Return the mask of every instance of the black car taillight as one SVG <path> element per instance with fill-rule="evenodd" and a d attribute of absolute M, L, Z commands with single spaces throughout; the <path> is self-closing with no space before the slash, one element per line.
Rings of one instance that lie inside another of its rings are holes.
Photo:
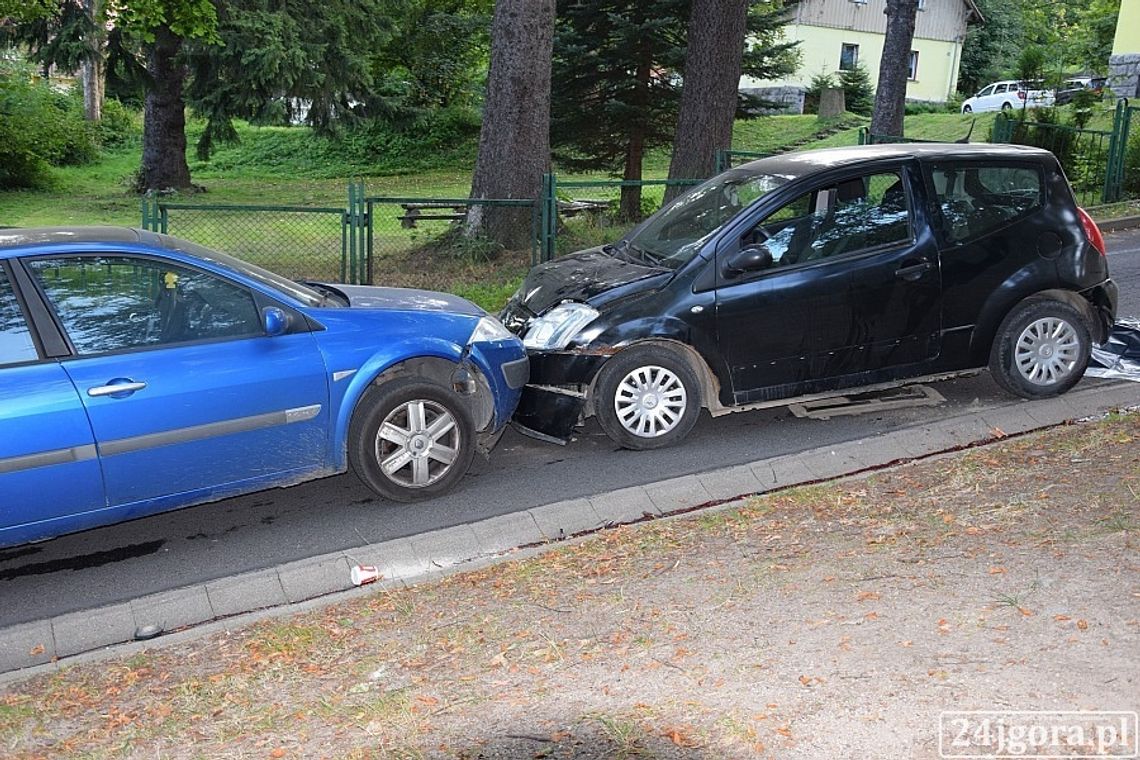
<path fill-rule="evenodd" d="M 1092 217 L 1082 208 L 1077 207 L 1078 213 L 1084 233 L 1088 241 L 1102 256 L 1106 255 L 1106 245 L 1102 234 Z"/>

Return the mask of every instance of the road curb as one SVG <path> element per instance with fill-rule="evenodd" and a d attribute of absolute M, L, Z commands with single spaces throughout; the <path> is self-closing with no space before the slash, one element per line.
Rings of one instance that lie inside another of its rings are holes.
<path fill-rule="evenodd" d="M 1103 232 L 1108 233 L 1140 227 L 1140 215 L 1130 216 L 1096 222 L 1098 227 Z"/>
<path fill-rule="evenodd" d="M 147 596 L 132 601 L 0 629 L 0 675 L 0 683 L 70 663 L 75 656 L 132 643 L 137 630 L 155 624 L 165 631 L 203 635 L 219 627 L 242 625 L 254 616 L 292 613 L 298 609 L 348 598 L 342 592 L 354 590 L 348 574 L 352 564 L 376 565 L 384 577 L 381 587 L 398 587 L 517 556 L 520 549 L 553 548 L 560 540 L 613 526 L 668 516 L 793 486 L 847 476 L 1043 428 L 1140 404 L 1140 385 L 1125 382 L 1100 384 L 1045 401 L 1017 402 L 839 444 L 622 489 L 593 496 L 550 503 L 519 512 L 408 537 L 391 540 Z M 147 645 L 172 639 L 168 634 Z"/>

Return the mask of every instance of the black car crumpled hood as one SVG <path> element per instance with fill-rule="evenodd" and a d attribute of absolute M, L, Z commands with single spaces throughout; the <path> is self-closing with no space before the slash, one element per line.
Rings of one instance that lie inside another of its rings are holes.
<path fill-rule="evenodd" d="M 651 277 L 671 274 L 671 270 L 634 263 L 605 253 L 600 246 L 567 256 L 534 267 L 526 277 L 518 293 L 503 310 L 501 318 L 508 329 L 518 333 L 531 318 L 542 314 L 553 306 L 568 300 L 584 302 L 614 288 Z"/>
<path fill-rule="evenodd" d="M 366 308 L 448 312 L 462 315 L 483 316 L 485 311 L 465 298 L 440 292 L 406 288 L 336 284 L 332 286 L 349 298 L 350 304 L 353 308 Z"/>

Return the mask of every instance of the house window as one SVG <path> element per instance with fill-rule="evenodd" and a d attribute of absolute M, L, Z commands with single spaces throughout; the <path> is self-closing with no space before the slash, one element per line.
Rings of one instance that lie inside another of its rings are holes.
<path fill-rule="evenodd" d="M 919 57 L 919 52 L 912 50 L 910 53 L 908 67 L 908 79 L 912 81 L 917 80 L 918 65 Z"/>
<path fill-rule="evenodd" d="M 839 69 L 845 71 L 850 71 L 854 70 L 858 62 L 858 44 L 842 43 Z"/>

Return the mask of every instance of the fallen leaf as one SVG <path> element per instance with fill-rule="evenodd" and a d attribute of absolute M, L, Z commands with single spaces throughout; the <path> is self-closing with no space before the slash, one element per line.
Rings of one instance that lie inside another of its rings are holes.
<path fill-rule="evenodd" d="M 33 647 L 29 652 L 29 656 L 37 656 L 43 654 L 45 651 L 45 646 L 41 643 Z"/>
<path fill-rule="evenodd" d="M 878 593 L 873 591 L 863 591 L 858 593 L 857 597 L 857 601 L 861 602 L 869 600 L 878 600 L 882 596 Z"/>
<path fill-rule="evenodd" d="M 270 752 L 270 757 L 276 759 L 283 758 L 286 754 L 286 750 L 281 747 L 277 747 Z"/>
<path fill-rule="evenodd" d="M 1004 566 L 994 566 L 989 568 L 989 574 L 994 575 L 1001 574 L 1005 574 L 1007 571 Z"/>
<path fill-rule="evenodd" d="M 798 680 L 800 681 L 802 685 L 806 686 L 810 686 L 812 680 L 811 677 L 805 675 L 801 675 Z"/>
<path fill-rule="evenodd" d="M 1071 617 L 1063 614 L 1059 614 L 1054 616 L 1054 620 L 1058 622 L 1065 622 L 1071 620 Z"/>
<path fill-rule="evenodd" d="M 682 747 L 695 747 L 700 745 L 687 733 L 686 727 L 671 727 L 662 734 L 677 746 Z"/>
<path fill-rule="evenodd" d="M 1087 621 L 1083 619 L 1078 619 L 1076 625 L 1078 629 L 1083 630 L 1087 630 L 1089 626 Z"/>
<path fill-rule="evenodd" d="M 1019 611 L 1021 615 L 1027 617 L 1035 615 L 1034 611 L 1028 608 L 1024 607 L 1018 607 L 1018 611 Z"/>

